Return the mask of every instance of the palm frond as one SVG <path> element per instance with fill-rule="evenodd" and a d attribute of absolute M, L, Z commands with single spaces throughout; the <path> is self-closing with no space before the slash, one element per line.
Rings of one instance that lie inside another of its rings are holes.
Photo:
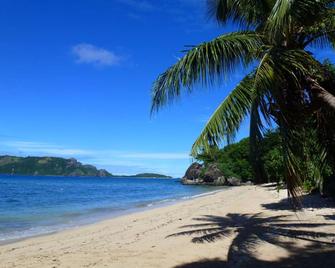
<path fill-rule="evenodd" d="M 290 14 L 294 20 L 294 23 L 297 27 L 302 26 L 307 27 L 311 25 L 315 25 L 317 23 L 325 17 L 327 17 L 328 13 L 332 10 L 331 3 L 335 1 L 319 0 L 318 1 L 312 0 L 293 0 L 291 7 Z"/>
<path fill-rule="evenodd" d="M 275 86 L 275 82 L 277 81 L 277 78 L 275 74 L 275 64 L 272 57 L 270 53 L 266 53 L 261 60 L 256 70 L 255 76 L 254 87 L 257 88 L 258 95 L 262 95 L 263 94 L 270 89 Z"/>
<path fill-rule="evenodd" d="M 292 197 L 293 204 L 297 207 L 301 206 L 301 200 L 299 199 L 301 195 L 301 188 L 303 180 L 301 176 L 302 172 L 300 169 L 298 156 L 296 150 L 297 144 L 299 145 L 301 141 L 297 137 L 297 132 L 295 132 L 286 127 L 284 121 L 280 128 L 281 135 L 283 139 L 282 148 L 283 146 L 283 152 L 285 172 L 285 176 L 287 187 L 289 197 Z"/>
<path fill-rule="evenodd" d="M 204 43 L 189 50 L 184 57 L 162 74 L 158 78 L 154 84 L 153 88 L 152 105 L 152 112 L 156 111 L 167 103 L 180 95 L 182 89 L 187 89 L 190 93 L 194 84 L 202 82 L 203 86 L 213 83 L 229 73 L 241 64 L 245 66 L 249 64 L 252 60 L 256 58 L 258 52 L 263 44 L 261 36 L 254 32 L 238 32 L 224 35 L 223 35 L 209 42 Z"/>
<path fill-rule="evenodd" d="M 305 28 L 304 33 L 304 40 L 303 47 L 310 46 L 311 46 L 319 48 L 324 48 L 329 46 L 329 44 L 334 46 L 335 44 L 335 8 L 334 10 L 328 11 L 326 15 L 321 16 L 321 19 L 314 24 L 310 26 Z"/>
<path fill-rule="evenodd" d="M 328 39 L 332 48 L 335 49 L 335 32 L 330 33 L 326 34 L 328 35 Z"/>
<path fill-rule="evenodd" d="M 259 112 L 260 102 L 256 97 L 252 104 L 251 110 L 250 125 L 250 133 L 249 137 L 250 145 L 249 143 L 250 149 L 250 160 L 255 178 L 255 183 L 262 183 L 266 182 L 266 177 L 263 162 L 261 158 L 261 147 L 260 145 L 263 139 L 263 135 L 262 133 L 264 128 L 261 117 Z"/>
<path fill-rule="evenodd" d="M 321 0 L 317 1 L 313 0 L 277 0 L 269 16 L 265 27 L 269 35 L 270 39 L 279 41 L 278 37 L 281 38 L 285 37 L 286 42 L 290 41 L 288 37 L 292 37 L 292 33 L 299 33 L 303 35 L 311 29 L 319 33 L 319 26 L 323 27 L 324 23 L 321 21 L 326 18 L 330 18 L 334 16 L 334 7 L 333 5 L 334 1 L 329 1 Z"/>
<path fill-rule="evenodd" d="M 193 145 L 192 150 L 192 155 L 196 156 L 200 152 L 205 151 L 209 151 L 212 145 L 218 145 L 225 139 L 229 141 L 233 139 L 242 121 L 250 112 L 254 92 L 253 88 L 254 84 L 254 74 L 250 74 L 244 78 L 219 106 L 210 118 L 202 132 Z"/>
<path fill-rule="evenodd" d="M 284 36 L 287 29 L 289 25 L 289 18 L 293 0 L 277 0 L 272 9 L 272 10 L 269 15 L 265 28 L 267 30 L 268 34 L 271 39 Z"/>
<path fill-rule="evenodd" d="M 258 101 L 257 105 L 267 125 L 271 127 L 271 113 L 268 106 L 273 98 L 278 100 L 277 93 L 278 85 L 282 81 L 282 76 L 278 75 L 275 67 L 275 63 L 272 57 L 271 53 L 266 53 L 263 57 L 258 66 L 255 73 L 254 87 L 255 89 L 255 97 Z"/>
<path fill-rule="evenodd" d="M 328 153 L 329 155 L 328 146 L 322 141 L 318 142 L 318 129 L 317 127 L 315 128 L 309 128 L 306 132 L 311 136 L 305 139 L 309 143 L 305 146 L 307 149 L 307 155 L 309 156 L 310 160 L 309 162 L 312 167 L 311 169 L 313 173 L 312 175 L 319 189 L 322 189 L 323 177 L 325 171 L 327 167 Z"/>
<path fill-rule="evenodd" d="M 308 74 L 311 70 L 318 67 L 316 60 L 308 53 L 303 50 L 295 50 L 279 49 L 275 48 L 268 51 L 264 56 L 259 65 L 255 74 L 255 100 L 259 99 L 257 106 L 253 108 L 253 114 L 250 131 L 251 151 L 257 157 L 257 141 L 260 137 L 260 128 L 261 126 L 258 112 L 259 109 L 266 119 L 270 121 L 270 111 L 268 110 L 267 103 L 264 99 L 265 98 L 274 103 L 280 113 L 275 116 L 282 121 L 278 123 L 281 129 L 281 135 L 284 141 L 283 148 L 283 153 L 286 171 L 285 177 L 289 194 L 293 197 L 293 201 L 297 206 L 299 202 L 300 189 L 302 182 L 301 174 L 304 173 L 300 170 L 298 157 L 299 153 L 296 149 L 297 144 L 299 144 L 298 133 L 290 123 L 288 123 L 288 119 L 285 114 L 286 105 L 285 96 L 283 94 L 283 90 L 288 83 L 290 86 L 290 90 L 301 87 L 301 78 Z M 254 155 L 253 160 L 255 160 L 254 166 L 259 168 L 257 165 L 257 159 Z"/>
<path fill-rule="evenodd" d="M 258 69 L 257 74 L 255 80 L 257 84 L 261 82 L 264 84 L 260 84 L 256 87 L 262 86 L 264 89 L 266 86 L 271 88 L 274 84 L 279 84 L 283 81 L 289 81 L 294 83 L 296 87 L 301 87 L 301 77 L 305 77 L 309 75 L 311 71 L 320 68 L 320 65 L 314 57 L 309 53 L 304 50 L 300 49 L 282 49 L 274 48 L 267 53 L 263 58 L 264 62 Z"/>
<path fill-rule="evenodd" d="M 208 12 L 209 16 L 215 18 L 218 22 L 222 24 L 226 24 L 227 22 L 232 21 L 236 23 L 240 26 L 246 28 L 250 26 L 257 26 L 264 23 L 269 12 L 272 8 L 271 3 L 274 1 L 252 0 L 208 0 Z"/>

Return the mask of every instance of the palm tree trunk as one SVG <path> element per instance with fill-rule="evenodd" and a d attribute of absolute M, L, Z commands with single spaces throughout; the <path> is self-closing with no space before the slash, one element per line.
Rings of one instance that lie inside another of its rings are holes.
<path fill-rule="evenodd" d="M 307 81 L 310 85 L 312 91 L 319 100 L 326 104 L 331 108 L 335 110 L 335 96 L 325 89 L 315 80 L 310 77 L 307 77 Z"/>

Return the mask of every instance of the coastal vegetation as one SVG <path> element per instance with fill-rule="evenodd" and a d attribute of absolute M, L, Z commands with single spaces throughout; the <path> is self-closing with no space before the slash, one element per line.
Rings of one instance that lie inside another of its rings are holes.
<path fill-rule="evenodd" d="M 68 159 L 57 157 L 23 157 L 11 156 L 5 155 L 7 156 L 0 156 L 0 174 L 23 175 L 56 176 L 74 176 L 97 177 L 111 177 L 142 178 L 172 178 L 165 175 L 154 173 L 144 173 L 133 175 L 126 176 L 122 175 L 114 175 L 104 169 L 98 169 L 92 165 L 85 165 L 73 158 Z"/>
<path fill-rule="evenodd" d="M 37 175 L 72 176 L 87 176 L 108 177 L 113 175 L 103 169 L 99 170 L 95 167 L 91 165 L 84 165 L 73 158 L 67 159 L 56 157 L 27 157 L 5 156 L 0 156 L 0 174 L 33 175 Z"/>
<path fill-rule="evenodd" d="M 201 154 L 217 150 L 224 144 L 232 142 L 243 120 L 250 118 L 250 131 L 249 140 L 219 151 L 222 157 L 234 153 L 228 152 L 248 143 L 250 156 L 249 161 L 239 163 L 240 166 L 248 166 L 245 172 L 251 172 L 256 183 L 261 183 L 272 179 L 285 181 L 290 196 L 297 197 L 303 184 L 308 185 L 310 177 L 319 188 L 328 174 L 335 174 L 335 132 L 333 126 L 335 119 L 335 74 L 333 66 L 328 62 L 322 63 L 317 60 L 312 52 L 314 48 L 331 49 L 335 43 L 335 1 L 325 0 L 316 1 L 308 0 L 271 0 L 267 1 L 247 0 L 209 0 L 208 4 L 210 16 L 223 26 L 234 24 L 237 31 L 221 35 L 214 39 L 189 48 L 178 62 L 158 77 L 153 87 L 152 112 L 156 112 L 161 108 L 186 92 L 191 93 L 196 84 L 207 86 L 217 85 L 228 76 L 241 68 L 249 72 L 222 102 L 210 118 L 192 147 L 192 156 L 197 157 Z M 262 153 L 268 129 L 278 128 L 277 135 L 280 146 L 267 149 L 272 151 L 268 154 Z M 223 168 L 235 174 L 237 163 L 232 167 L 228 159 Z"/>
<path fill-rule="evenodd" d="M 214 147 L 209 150 L 198 154 L 195 158 L 198 162 L 202 163 L 204 167 L 203 173 L 205 173 L 207 168 L 213 167 L 213 164 L 220 169 L 223 175 L 228 178 L 233 177 L 240 179 L 245 182 L 248 181 L 254 181 L 252 166 L 252 161 L 250 151 L 250 138 L 245 138 L 238 142 L 228 145 L 221 149 Z M 285 178 L 284 175 L 284 160 L 281 152 L 283 151 L 281 137 L 278 129 L 264 133 L 264 137 L 259 145 L 260 157 L 261 160 L 264 164 L 264 174 L 266 178 L 266 182 L 272 182 L 283 183 Z M 313 173 L 312 163 L 308 162 L 299 162 L 299 164 L 301 169 L 305 168 L 307 170 L 303 185 L 305 191 L 310 192 L 319 189 L 319 183 Z M 322 175 L 328 178 L 331 174 L 331 170 L 330 166 L 326 166 Z"/>

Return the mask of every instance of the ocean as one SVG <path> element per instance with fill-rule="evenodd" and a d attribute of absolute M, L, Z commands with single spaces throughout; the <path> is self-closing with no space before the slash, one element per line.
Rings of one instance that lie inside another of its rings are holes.
<path fill-rule="evenodd" d="M 18 176 L 0 175 L 0 243 L 6 243 L 12 240 L 21 239 L 33 236 L 55 232 L 73 227 L 92 223 L 117 216 L 164 205 L 169 203 L 196 197 L 200 195 L 205 195 L 218 190 L 217 188 L 202 186 L 183 186 L 178 179 L 122 178 L 71 177 L 60 177 Z"/>

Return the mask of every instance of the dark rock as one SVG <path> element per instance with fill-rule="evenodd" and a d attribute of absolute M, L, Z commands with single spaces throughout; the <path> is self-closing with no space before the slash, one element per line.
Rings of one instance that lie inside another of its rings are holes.
<path fill-rule="evenodd" d="M 98 173 L 97 176 L 100 177 L 107 177 L 111 175 L 104 169 L 100 169 L 99 171 L 98 169 Z"/>
<path fill-rule="evenodd" d="M 219 169 L 218 165 L 214 163 L 210 164 L 206 167 L 198 163 L 193 163 L 188 169 L 185 174 L 185 175 L 182 179 L 181 183 L 188 185 L 213 185 L 218 186 L 227 185 L 227 181 L 224 176 L 223 172 Z"/>
<path fill-rule="evenodd" d="M 332 175 L 324 179 L 323 183 L 322 192 L 322 196 L 327 197 L 331 197 L 335 198 L 335 175 Z"/>
<path fill-rule="evenodd" d="M 227 179 L 228 183 L 228 185 L 233 186 L 240 186 L 241 184 L 241 180 L 237 178 L 233 177 Z"/>
<path fill-rule="evenodd" d="M 217 186 L 223 186 L 228 184 L 227 181 L 227 179 L 223 176 L 220 177 L 216 180 L 215 180 L 214 184 Z"/>
<path fill-rule="evenodd" d="M 202 177 L 204 181 L 205 182 L 209 183 L 213 183 L 218 180 L 219 177 L 223 177 L 224 175 L 222 171 L 221 171 L 216 163 L 212 163 L 207 166 L 204 173 Z"/>
<path fill-rule="evenodd" d="M 70 158 L 69 160 L 68 158 L 67 164 L 67 168 L 76 168 L 80 166 L 81 164 L 74 158 Z"/>
<path fill-rule="evenodd" d="M 201 177 L 201 173 L 203 169 L 203 166 L 201 164 L 197 163 L 193 163 L 187 170 L 183 179 L 188 180 L 194 180 L 194 181 L 200 178 Z"/>
<path fill-rule="evenodd" d="M 190 180 L 185 177 L 183 177 L 181 181 L 182 184 L 187 185 L 197 185 L 204 184 L 203 180 L 198 179 L 196 180 Z"/>

